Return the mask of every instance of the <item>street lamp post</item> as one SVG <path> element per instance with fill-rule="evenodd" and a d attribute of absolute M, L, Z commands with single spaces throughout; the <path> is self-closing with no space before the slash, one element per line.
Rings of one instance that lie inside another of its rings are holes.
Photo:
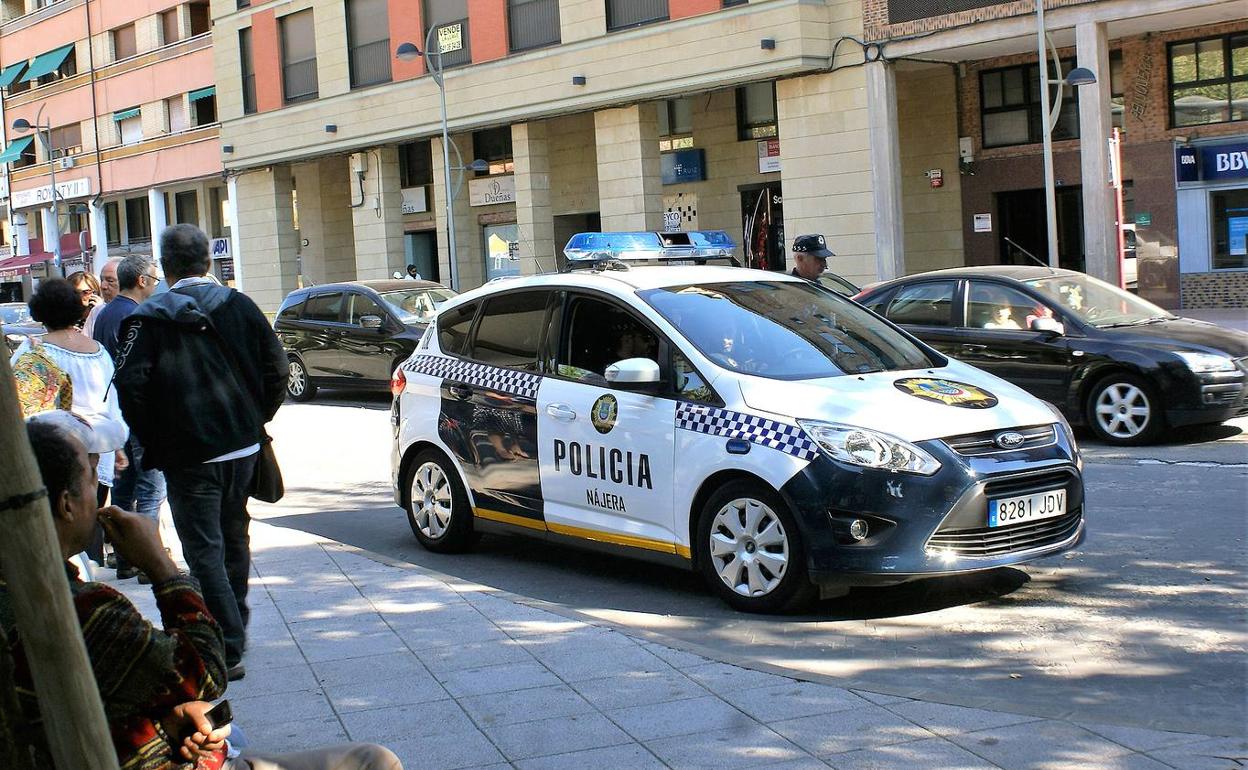
<path fill-rule="evenodd" d="M 58 195 L 55 177 L 55 170 L 56 166 L 51 139 L 51 123 L 39 123 L 39 115 L 36 115 L 36 123 L 32 124 L 24 118 L 17 118 L 12 125 L 13 130 L 18 133 L 23 133 L 32 129 L 39 133 L 44 143 L 49 162 L 49 168 L 51 187 L 52 220 L 53 230 L 52 252 L 54 265 L 58 273 L 63 273 L 60 225 L 57 199 Z"/>
<path fill-rule="evenodd" d="M 1048 53 L 1052 44 L 1048 41 L 1044 15 L 1044 0 L 1036 0 L 1038 62 L 1043 150 L 1047 241 L 1048 251 L 1047 256 L 1050 267 L 1059 267 L 1059 260 L 1052 141 L 1052 133 L 1060 115 L 1063 96 L 1063 86 L 1068 85 L 1077 87 L 1096 83 L 1096 75 L 1087 68 L 1077 67 L 1071 70 L 1065 78 L 1051 79 L 1048 72 Z M 1047 90 L 1053 85 L 1059 86 L 1051 104 Z M 1060 61 L 1053 49 L 1053 60 L 1060 76 Z"/>

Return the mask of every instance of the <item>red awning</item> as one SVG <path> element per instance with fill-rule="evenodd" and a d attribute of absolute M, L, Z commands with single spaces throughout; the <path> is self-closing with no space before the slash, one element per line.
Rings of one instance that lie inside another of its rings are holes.
<path fill-rule="evenodd" d="M 9 277 L 19 277 L 29 271 L 32 265 L 40 263 L 52 258 L 51 253 L 40 252 L 28 255 L 12 257 L 0 261 L 0 276 Z"/>

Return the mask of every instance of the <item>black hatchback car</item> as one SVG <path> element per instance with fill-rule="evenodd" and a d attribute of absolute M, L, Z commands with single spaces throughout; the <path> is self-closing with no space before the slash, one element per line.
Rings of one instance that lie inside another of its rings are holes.
<path fill-rule="evenodd" d="M 870 287 L 856 297 L 860 303 L 900 325 L 939 351 L 1001 377 L 1058 406 L 1072 423 L 1087 425 L 1100 439 L 1117 445 L 1143 444 L 1158 439 L 1167 427 L 1219 422 L 1248 413 L 1244 390 L 1248 367 L 1248 334 L 1174 315 L 1134 295 L 1082 273 L 1036 266 L 990 266 L 949 269 L 914 275 Z"/>
<path fill-rule="evenodd" d="M 438 307 L 457 293 L 437 283 L 411 280 L 377 280 L 327 284 L 299 289 L 287 295 L 278 312 L 273 326 L 285 350 L 289 361 L 288 396 L 297 401 L 307 401 L 314 397 L 319 386 L 386 390 L 394 369 L 412 353 Z"/>

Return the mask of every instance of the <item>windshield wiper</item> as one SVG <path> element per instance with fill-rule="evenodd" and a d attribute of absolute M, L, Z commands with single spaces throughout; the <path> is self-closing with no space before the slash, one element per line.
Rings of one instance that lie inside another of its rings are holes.
<path fill-rule="evenodd" d="M 1155 323 L 1172 319 L 1170 317 L 1160 316 L 1156 316 L 1130 321 L 1118 322 L 1099 326 L 1099 328 L 1113 328 L 1130 327 Z"/>

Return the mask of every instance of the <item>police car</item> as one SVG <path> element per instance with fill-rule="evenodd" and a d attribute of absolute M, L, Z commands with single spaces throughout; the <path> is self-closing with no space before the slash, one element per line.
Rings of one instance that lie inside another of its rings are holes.
<path fill-rule="evenodd" d="M 564 272 L 494 281 L 448 302 L 394 378 L 392 475 L 395 495 L 421 545 L 436 552 L 465 551 L 481 532 L 512 532 L 655 559 L 698 570 L 728 604 L 745 611 L 777 611 L 857 585 L 882 585 L 1016 564 L 1073 548 L 1084 538 L 1082 466 L 1071 431 L 1058 411 L 1007 382 L 942 355 L 861 306 L 796 277 L 708 263 L 731 258 L 733 243 L 723 232 L 590 233 L 574 236 L 565 250 L 569 266 Z"/>

